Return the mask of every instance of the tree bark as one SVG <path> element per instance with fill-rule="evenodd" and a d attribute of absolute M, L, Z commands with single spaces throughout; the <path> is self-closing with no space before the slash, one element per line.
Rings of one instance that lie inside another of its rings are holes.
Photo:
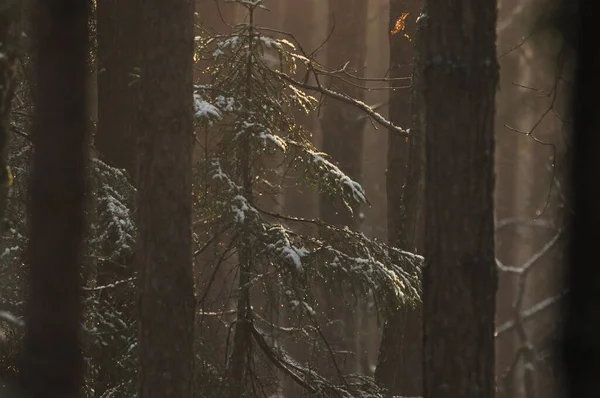
<path fill-rule="evenodd" d="M 127 171 L 131 176 L 135 178 L 135 152 L 138 103 L 137 102 L 137 91 L 139 87 L 136 76 L 140 63 L 139 56 L 140 34 L 140 0 L 129 0 L 125 2 L 117 0 L 103 0 L 97 2 L 97 16 L 98 76 L 98 130 L 96 134 L 95 144 L 103 159 L 113 166 Z"/>
<path fill-rule="evenodd" d="M 136 259 L 139 271 L 139 298 L 140 398 L 162 397 L 191 397 L 194 361 L 194 295 L 193 291 L 191 221 L 192 206 L 191 163 L 193 131 L 192 63 L 193 59 L 193 2 L 189 0 L 177 0 L 166 2 L 159 0 L 148 0 L 143 2 L 141 10 L 141 34 L 140 123 L 138 187 L 139 223 L 138 248 Z"/>
<path fill-rule="evenodd" d="M 3 56 L 0 59 L 0 237 L 4 231 L 5 217 L 7 205 L 7 197 L 10 186 L 12 183 L 12 173 L 10 167 L 7 163 L 7 157 L 9 145 L 10 130 L 10 116 L 12 100 L 14 95 L 14 89 L 17 59 L 20 46 L 21 30 L 21 18 L 22 4 L 17 1 L 8 2 L 0 11 L 0 51 Z"/>
<path fill-rule="evenodd" d="M 395 30 L 397 21 L 404 13 L 408 13 L 405 19 L 405 28 L 401 31 L 390 35 L 390 78 L 396 79 L 413 75 L 412 88 L 397 88 L 408 85 L 403 81 L 393 81 L 390 96 L 390 121 L 396 125 L 411 129 L 411 138 L 407 140 L 393 131 L 388 133 L 388 163 L 386 175 L 388 210 L 388 240 L 391 245 L 413 252 L 422 252 L 423 240 L 423 219 L 424 147 L 420 108 L 416 103 L 421 88 L 417 83 L 416 65 L 413 64 L 415 40 L 421 42 L 421 37 L 417 32 L 416 21 L 420 11 L 420 0 L 405 1 L 393 0 L 390 3 L 390 13 L 389 28 L 391 33 Z M 422 309 L 419 305 L 415 307 L 405 307 L 397 310 L 384 325 L 377 367 L 375 376 L 379 384 L 387 389 L 390 395 L 403 395 L 418 396 L 422 394 L 422 368 L 413 364 L 420 362 L 422 357 Z"/>
<path fill-rule="evenodd" d="M 426 211 L 425 244 L 426 262 L 423 275 L 424 363 L 424 397 L 493 397 L 495 393 L 494 362 L 494 319 L 497 278 L 494 251 L 494 210 L 493 206 L 494 174 L 494 144 L 493 135 L 495 95 L 498 82 L 498 68 L 496 58 L 496 0 L 467 0 L 458 4 L 448 0 L 427 0 L 426 4 L 427 38 L 422 54 L 424 65 L 423 76 L 425 113 L 426 165 Z"/>
<path fill-rule="evenodd" d="M 366 45 L 366 28 L 367 2 L 363 0 L 329 0 L 330 28 L 334 30 L 327 43 L 327 65 L 334 69 L 342 68 L 347 62 L 346 71 L 356 76 L 364 76 Z M 320 125 L 323 132 L 323 151 L 328 154 L 341 170 L 354 180 L 360 181 L 362 172 L 363 130 L 367 118 L 351 106 L 331 100 L 325 105 Z M 331 298 L 331 292 L 325 292 L 325 312 L 330 319 L 337 319 L 342 321 L 332 323 L 333 330 L 327 336 L 333 349 L 348 352 L 353 352 L 356 331 L 353 326 L 355 321 L 353 311 L 347 309 L 347 304 L 343 298 Z M 339 200 L 335 200 L 325 193 L 320 198 L 320 215 L 322 220 L 329 224 L 339 226 L 347 226 L 356 231 L 360 225 L 358 214 L 351 215 Z M 334 90 L 343 92 L 349 96 L 361 101 L 365 98 L 363 90 L 353 85 L 345 83 L 340 79 L 334 78 L 328 82 Z M 338 364 L 342 372 L 355 371 L 350 357 Z M 353 80 L 350 76 L 337 75 L 342 78 Z"/>
<path fill-rule="evenodd" d="M 572 40 L 569 44 L 574 45 L 576 66 L 572 108 L 574 133 L 570 175 L 572 187 L 572 201 L 574 211 L 571 215 L 571 234 L 568 260 L 569 264 L 568 277 L 569 298 L 566 307 L 566 324 L 561 348 L 565 367 L 567 394 L 571 397 L 584 397 L 597 395 L 600 385 L 600 346 L 597 338 L 600 322 L 598 315 L 598 306 L 600 302 L 600 271 L 596 261 L 589 261 L 597 255 L 598 229 L 600 215 L 596 200 L 600 192 L 597 182 L 600 177 L 600 166 L 598 162 L 597 150 L 600 146 L 600 138 L 597 133 L 600 123 L 597 105 L 599 84 L 598 75 L 600 68 L 600 54 L 593 35 L 597 25 L 591 3 L 583 1 L 575 2 L 563 1 L 563 7 L 578 6 L 575 13 L 562 13 L 562 25 L 563 34 Z"/>
<path fill-rule="evenodd" d="M 80 338 L 81 313 L 80 276 L 81 254 L 84 225 L 84 201 L 87 155 L 86 78 L 87 74 L 89 1 L 58 0 L 48 1 L 36 1 L 33 6 L 36 89 L 37 104 L 32 134 L 35 147 L 30 189 L 31 199 L 30 206 L 31 226 L 30 239 L 31 259 L 29 281 L 29 296 L 26 317 L 26 330 L 20 375 L 23 386 L 34 397 L 80 397 L 83 372 Z"/>
<path fill-rule="evenodd" d="M 327 45 L 327 66 L 336 69 L 342 68 L 347 62 L 346 71 L 356 76 L 364 76 L 366 45 L 366 25 L 367 3 L 363 0 L 330 0 L 329 4 L 330 14 L 330 27 L 333 31 Z M 354 179 L 360 179 L 362 171 L 362 164 L 363 130 L 366 120 L 364 116 L 352 106 L 335 101 L 331 101 L 326 104 L 321 121 L 321 126 L 323 130 L 323 151 L 331 156 L 334 162 L 338 164 L 342 171 Z M 340 226 L 349 226 L 356 229 L 360 221 L 358 217 L 353 217 L 338 201 L 333 201 L 329 195 L 322 195 L 320 202 L 320 213 L 325 222 Z M 364 99 L 364 90 L 334 78 L 329 82 L 336 91 L 341 91 L 358 100 Z M 347 76 L 340 75 L 347 81 Z"/>
<path fill-rule="evenodd" d="M 135 75 L 139 73 L 140 18 L 139 14 L 140 4 L 139 0 L 103 0 L 97 2 L 96 10 L 97 24 L 97 64 L 98 121 L 95 139 L 95 146 L 103 160 L 110 165 L 125 170 L 135 181 L 136 173 L 136 146 L 138 122 L 138 93 L 139 83 Z M 99 367 L 94 390 L 97 397 L 102 397 L 106 391 L 122 383 L 124 377 L 131 377 L 114 364 L 114 360 L 123 356 L 127 349 L 119 339 L 113 339 L 109 345 L 100 347 L 98 362 Z M 101 291 L 100 302 L 108 305 L 111 311 L 122 314 L 122 320 L 127 323 L 134 321 L 135 297 L 128 284 L 122 284 Z M 97 274 L 97 285 L 104 286 L 132 277 L 133 272 L 133 257 L 123 256 L 117 260 L 101 261 Z M 101 324 L 99 330 L 110 335 L 116 333 L 112 324 L 105 325 Z"/>

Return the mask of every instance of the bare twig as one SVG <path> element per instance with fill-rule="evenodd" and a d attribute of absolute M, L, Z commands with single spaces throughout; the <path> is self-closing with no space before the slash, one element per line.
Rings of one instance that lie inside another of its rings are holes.
<path fill-rule="evenodd" d="M 518 277 L 517 284 L 517 291 L 513 306 L 514 319 L 502 325 L 496 332 L 496 337 L 501 333 L 510 329 L 514 329 L 519 339 L 521 346 L 513 364 L 507 373 L 508 374 L 512 373 L 521 356 L 524 362 L 524 380 L 526 397 L 535 398 L 534 364 L 535 362 L 535 354 L 534 347 L 526 331 L 524 323 L 526 319 L 531 318 L 559 299 L 555 299 L 545 300 L 526 311 L 522 310 L 527 277 L 539 260 L 555 246 L 565 231 L 565 227 L 563 227 L 539 250 L 535 253 L 520 267 L 510 267 L 502 264 L 497 259 L 497 264 L 500 271 L 508 272 Z"/>
<path fill-rule="evenodd" d="M 550 297 L 543 300 L 526 310 L 521 312 L 521 320 L 524 322 L 530 320 L 545 310 L 549 308 L 553 305 L 559 302 L 568 292 L 566 291 L 558 295 Z M 511 319 L 510 321 L 505 322 L 496 328 L 495 333 L 495 338 L 506 332 L 511 330 L 515 327 L 516 321 Z"/>

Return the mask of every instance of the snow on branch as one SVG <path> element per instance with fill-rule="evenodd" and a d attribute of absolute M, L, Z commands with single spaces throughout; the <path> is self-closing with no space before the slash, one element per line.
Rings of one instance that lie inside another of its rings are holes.
<path fill-rule="evenodd" d="M 308 281 L 315 278 L 324 283 L 346 283 L 354 287 L 355 294 L 366 294 L 372 291 L 377 301 L 386 303 L 390 300 L 397 306 L 414 303 L 420 301 L 420 271 L 423 261 L 422 257 L 387 246 L 385 243 L 367 238 L 361 233 L 345 229 L 341 229 L 321 224 L 321 231 L 327 238 L 319 239 L 299 235 L 281 225 L 271 225 L 264 228 L 264 235 L 256 240 L 262 249 L 259 254 L 268 255 L 272 262 L 278 257 L 290 272 L 283 282 L 290 303 L 296 301 L 307 314 L 312 316 L 314 311 L 306 301 L 311 285 Z"/>
<path fill-rule="evenodd" d="M 327 155 L 316 150 L 307 144 L 286 138 L 286 143 L 298 150 L 298 161 L 306 165 L 307 169 L 311 176 L 311 180 L 316 183 L 320 190 L 335 195 L 342 194 L 342 198 L 345 205 L 351 214 L 353 213 L 352 207 L 355 205 L 367 204 L 368 202 L 364 188 L 358 183 L 344 173 L 335 165 L 327 159 Z"/>
<path fill-rule="evenodd" d="M 220 182 L 225 191 L 220 194 L 224 193 L 228 196 L 229 202 L 221 201 L 220 204 L 229 210 L 233 216 L 233 221 L 239 224 L 242 224 L 261 218 L 258 212 L 242 194 L 243 190 L 242 187 L 235 183 L 233 179 L 223 170 L 219 159 L 215 158 L 209 160 L 210 163 L 210 167 L 209 171 L 211 179 Z"/>
<path fill-rule="evenodd" d="M 102 253 L 111 260 L 132 251 L 135 241 L 136 229 L 131 210 L 135 193 L 135 189 L 124 172 L 105 163 L 98 159 L 92 159 L 91 175 L 93 183 L 93 196 L 95 200 L 97 214 L 91 227 L 92 237 L 87 241 L 95 252 Z"/>

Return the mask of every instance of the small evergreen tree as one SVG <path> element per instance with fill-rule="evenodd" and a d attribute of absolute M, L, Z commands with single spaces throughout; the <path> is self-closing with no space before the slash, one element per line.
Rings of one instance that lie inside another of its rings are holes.
<path fill-rule="evenodd" d="M 336 381 L 320 376 L 318 364 L 329 361 L 335 368 L 338 355 L 322 337 L 327 324 L 323 309 L 312 292 L 317 285 L 327 286 L 336 295 L 350 287 L 356 296 L 372 294 L 383 312 L 395 306 L 413 303 L 419 298 L 419 257 L 388 246 L 349 229 L 328 225 L 319 220 L 300 219 L 270 212 L 261 207 L 256 199 L 276 195 L 282 188 L 283 176 L 265 168 L 266 161 L 277 154 L 284 156 L 284 169 L 301 170 L 303 178 L 297 184 L 305 184 L 339 198 L 348 210 L 367 202 L 363 188 L 346 175 L 310 143 L 308 132 L 294 122 L 292 109 L 313 110 L 318 101 L 300 89 L 286 73 L 294 72 L 297 63 L 305 63 L 311 71 L 318 67 L 289 40 L 270 37 L 254 23 L 255 14 L 263 7 L 260 0 L 237 0 L 248 12 L 247 22 L 236 26 L 233 34 L 198 41 L 200 49 L 211 47 L 214 63 L 207 71 L 212 77 L 212 84 L 199 86 L 195 95 L 196 114 L 200 127 L 209 130 L 203 134 L 215 142 L 198 165 L 197 200 L 198 218 L 204 224 L 203 235 L 198 237 L 201 247 L 207 247 L 217 239 L 217 258 L 233 257 L 237 279 L 231 300 L 235 315 L 227 322 L 231 332 L 225 347 L 228 379 L 222 386 L 222 395 L 231 397 L 254 396 L 274 388 L 261 381 L 257 369 L 276 369 L 299 384 L 311 396 L 333 397 L 380 396 L 380 390 L 370 378 L 358 375 L 338 374 Z M 300 340 L 315 352 L 315 363 L 298 363 L 285 350 L 284 339 Z M 276 324 L 268 305 L 260 306 L 266 296 L 270 305 L 288 309 L 290 316 Z M 314 236 L 298 233 L 293 227 L 300 223 L 312 223 L 319 232 Z M 351 103 L 365 105 L 333 91 Z"/>

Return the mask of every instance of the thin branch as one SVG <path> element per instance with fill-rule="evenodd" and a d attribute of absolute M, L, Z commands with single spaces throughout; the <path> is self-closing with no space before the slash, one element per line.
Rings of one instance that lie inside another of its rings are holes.
<path fill-rule="evenodd" d="M 25 324 L 25 323 L 21 318 L 17 317 L 11 313 L 6 311 L 0 311 L 0 321 L 4 321 L 12 326 L 16 327 L 16 328 L 20 329 L 24 328 Z"/>
<path fill-rule="evenodd" d="M 550 297 L 544 300 L 543 300 L 524 311 L 522 311 L 520 317 L 522 321 L 527 321 L 533 318 L 540 313 L 549 308 L 553 305 L 557 303 L 569 293 L 566 291 L 556 296 Z M 508 331 L 512 330 L 515 326 L 516 322 L 515 320 L 510 320 L 498 326 L 495 331 L 495 336 L 496 338 Z"/>
<path fill-rule="evenodd" d="M 304 89 L 318 92 L 326 96 L 353 106 L 360 109 L 382 126 L 399 134 L 408 137 L 410 134 L 410 129 L 404 129 L 395 125 L 376 112 L 365 103 L 352 98 L 346 95 L 326 88 L 320 85 L 313 85 L 306 83 L 300 82 L 292 78 L 281 72 L 272 70 L 272 73 L 291 84 Z"/>
<path fill-rule="evenodd" d="M 116 287 L 116 286 L 134 281 L 137 277 L 133 277 L 126 279 L 115 282 L 108 284 L 91 288 L 89 287 L 83 287 L 82 289 L 85 291 L 98 291 Z"/>

